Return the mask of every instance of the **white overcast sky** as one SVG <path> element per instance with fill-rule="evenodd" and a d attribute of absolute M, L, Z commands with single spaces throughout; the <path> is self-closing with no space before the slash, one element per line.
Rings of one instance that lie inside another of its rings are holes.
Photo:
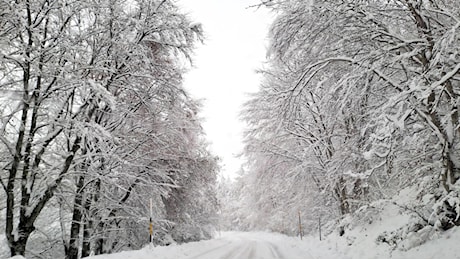
<path fill-rule="evenodd" d="M 193 21 L 201 23 L 205 32 L 206 38 L 204 45 L 199 45 L 195 53 L 194 67 L 185 77 L 185 86 L 192 96 L 199 99 L 204 99 L 201 117 L 205 119 L 203 126 L 211 145 L 211 151 L 222 158 L 222 175 L 230 177 L 234 177 L 241 167 L 242 161 L 236 157 L 242 150 L 242 132 L 245 125 L 238 119 L 242 104 L 248 98 L 247 93 L 257 91 L 261 79 L 254 71 L 261 68 L 265 58 L 267 42 L 267 35 L 269 27 L 274 15 L 264 8 L 247 8 L 259 2 L 259 0 L 179 0 L 177 2 L 184 12 L 189 14 Z"/>

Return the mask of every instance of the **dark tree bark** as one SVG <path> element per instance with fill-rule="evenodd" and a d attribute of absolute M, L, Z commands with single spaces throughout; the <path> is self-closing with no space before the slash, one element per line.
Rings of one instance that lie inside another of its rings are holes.
<path fill-rule="evenodd" d="M 85 175 L 79 175 L 78 179 L 76 192 L 74 200 L 73 209 L 72 222 L 70 230 L 70 237 L 68 251 L 66 258 L 71 259 L 78 259 L 79 238 L 80 232 L 83 216 L 82 208 L 83 196 L 83 190 L 85 182 Z"/>
<path fill-rule="evenodd" d="M 68 172 L 72 164 L 75 154 L 79 151 L 81 139 L 77 137 L 74 141 L 70 153 L 65 159 L 63 168 L 59 174 L 59 176 L 52 185 L 49 186 L 44 193 L 33 206 L 29 213 L 24 210 L 20 210 L 19 221 L 17 228 L 18 232 L 18 236 L 15 240 L 13 233 L 13 210 L 14 202 L 8 202 L 12 209 L 7 209 L 6 234 L 12 256 L 20 255 L 25 256 L 25 253 L 27 241 L 31 234 L 35 229 L 34 224 L 37 218 L 49 200 L 54 196 L 54 192 L 61 182 L 66 173 Z M 9 193 L 13 194 L 13 190 L 8 190 Z"/>

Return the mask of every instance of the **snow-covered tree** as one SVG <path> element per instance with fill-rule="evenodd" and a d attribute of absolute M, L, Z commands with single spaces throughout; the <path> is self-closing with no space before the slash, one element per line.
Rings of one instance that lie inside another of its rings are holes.
<path fill-rule="evenodd" d="M 207 235 L 193 237 L 197 239 L 209 237 L 210 227 L 215 222 L 211 217 L 216 210 L 214 185 L 218 167 L 216 159 L 207 152 L 197 113 L 199 107 L 182 88 L 182 74 L 185 70 L 184 61 L 190 60 L 194 44 L 201 38 L 201 29 L 180 12 L 172 1 L 131 1 L 111 0 L 89 1 L 44 1 L 1 1 L 0 56 L 1 128 L 0 141 L 1 166 L 0 181 L 5 192 L 5 231 L 12 256 L 33 253 L 34 249 L 26 248 L 30 235 L 49 241 L 61 241 L 43 252 L 48 257 L 56 256 L 57 245 L 62 247 L 65 257 L 72 258 L 142 246 L 148 241 L 148 200 L 154 198 L 156 223 L 164 229 L 168 219 L 162 199 L 178 192 L 195 194 L 192 205 L 182 211 L 197 225 L 176 232 L 178 236 L 207 230 Z M 52 229 L 47 222 L 47 217 L 59 211 L 60 230 Z M 205 206 L 204 216 L 196 213 Z"/>
<path fill-rule="evenodd" d="M 263 2 L 279 13 L 270 32 L 269 67 L 263 70 L 264 80 L 259 91 L 245 106 L 243 117 L 249 125 L 246 142 L 246 154 L 250 166 L 248 170 L 264 190 L 275 190 L 278 181 L 282 182 L 282 189 L 298 195 L 303 187 L 311 192 L 296 199 L 296 204 L 306 201 L 325 201 L 324 205 L 333 206 L 341 215 L 350 213 L 373 199 L 389 198 L 406 185 L 412 185 L 423 176 L 440 177 L 430 187 L 438 185 L 437 197 L 445 204 L 436 203 L 437 227 L 446 228 L 458 224 L 455 199 L 446 199 L 456 197 L 458 134 L 457 95 L 459 66 L 458 61 L 458 11 L 460 7 L 455 1 L 412 1 L 408 0 L 386 1 L 303 1 L 289 0 Z M 271 201 L 282 202 L 286 211 L 288 199 L 277 192 L 259 194 L 257 189 L 250 194 L 262 200 L 259 204 L 268 207 Z M 305 184 L 292 188 L 302 176 L 306 176 Z M 261 211 L 261 216 L 268 214 Z"/>

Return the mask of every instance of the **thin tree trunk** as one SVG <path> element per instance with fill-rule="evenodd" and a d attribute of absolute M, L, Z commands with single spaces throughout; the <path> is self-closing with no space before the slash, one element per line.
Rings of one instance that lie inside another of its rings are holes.
<path fill-rule="evenodd" d="M 93 229 L 94 221 L 93 219 L 97 217 L 97 210 L 94 206 L 97 202 L 99 198 L 100 192 L 101 183 L 100 179 L 98 179 L 92 183 L 92 187 L 95 189 L 91 189 L 91 194 L 86 194 L 87 196 L 84 207 L 86 215 L 84 225 L 83 238 L 82 249 L 82 253 L 81 257 L 86 257 L 90 255 L 91 251 L 91 243 L 92 235 L 94 235 L 92 231 Z"/>
<path fill-rule="evenodd" d="M 336 184 L 335 190 L 336 196 L 338 200 L 339 204 L 339 207 L 341 215 L 344 215 L 350 213 L 349 205 L 347 199 L 345 182 L 343 178 L 343 176 L 341 176 Z"/>
<path fill-rule="evenodd" d="M 92 233 L 91 231 L 93 223 L 94 222 L 88 219 L 85 221 L 83 233 L 82 250 L 81 257 L 87 257 L 90 255 L 91 249 L 91 237 Z"/>
<path fill-rule="evenodd" d="M 80 244 L 79 238 L 83 215 L 82 212 L 83 190 L 85 181 L 85 177 L 82 173 L 78 179 L 76 193 L 74 201 L 74 205 L 70 235 L 68 253 L 65 258 L 72 259 L 78 259 L 79 244 Z"/>

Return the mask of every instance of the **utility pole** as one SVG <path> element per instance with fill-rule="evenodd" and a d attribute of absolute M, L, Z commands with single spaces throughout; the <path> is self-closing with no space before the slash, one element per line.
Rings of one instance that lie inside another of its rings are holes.
<path fill-rule="evenodd" d="M 302 228 L 301 217 L 301 213 L 299 209 L 298 213 L 299 229 L 299 233 L 301 240 L 303 239 Z"/>

